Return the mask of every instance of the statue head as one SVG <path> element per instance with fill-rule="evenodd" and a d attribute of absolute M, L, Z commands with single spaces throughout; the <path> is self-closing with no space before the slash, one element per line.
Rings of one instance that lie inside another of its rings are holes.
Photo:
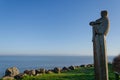
<path fill-rule="evenodd" d="M 108 13 L 107 10 L 103 10 L 102 12 L 101 10 L 101 17 L 107 17 Z"/>

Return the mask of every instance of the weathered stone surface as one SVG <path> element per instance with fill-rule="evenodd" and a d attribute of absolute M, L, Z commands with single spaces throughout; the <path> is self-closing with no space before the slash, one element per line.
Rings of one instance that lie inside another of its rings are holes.
<path fill-rule="evenodd" d="M 85 66 L 89 67 L 93 67 L 95 65 L 91 64 L 89 64 Z"/>
<path fill-rule="evenodd" d="M 32 76 L 36 75 L 36 71 L 34 70 L 25 70 L 24 73 L 28 75 L 34 75 Z"/>
<path fill-rule="evenodd" d="M 70 66 L 69 69 L 71 70 L 75 70 L 75 66 Z"/>
<path fill-rule="evenodd" d="M 37 74 L 34 76 L 40 76 L 44 74 L 39 73 L 41 74 Z"/>
<path fill-rule="evenodd" d="M 53 72 L 53 70 L 48 70 L 47 69 L 46 74 L 52 74 Z"/>
<path fill-rule="evenodd" d="M 80 66 L 75 66 L 75 70 L 76 69 L 80 68 Z"/>
<path fill-rule="evenodd" d="M 118 56 L 114 58 L 112 64 L 113 66 L 113 70 L 116 72 L 120 73 L 120 55 L 118 55 Z"/>
<path fill-rule="evenodd" d="M 92 38 L 93 44 L 93 48 L 94 52 L 93 50 L 94 57 L 94 61 L 95 75 L 95 80 L 108 80 L 108 70 L 107 59 L 106 52 L 107 54 L 106 49 L 106 37 L 109 30 L 109 21 L 108 16 L 107 18 L 108 13 L 105 9 L 104 11 L 101 11 L 101 17 L 98 19 L 94 21 L 90 22 L 91 27 L 92 25 L 93 36 L 93 40 Z"/>
<path fill-rule="evenodd" d="M 85 65 L 80 65 L 80 67 L 88 67 Z"/>
<path fill-rule="evenodd" d="M 30 74 L 29 70 L 25 70 L 24 73 L 26 74 Z"/>
<path fill-rule="evenodd" d="M 61 69 L 57 67 L 55 67 L 53 71 L 53 72 L 57 73 L 61 73 Z"/>
<path fill-rule="evenodd" d="M 21 73 L 17 75 L 14 77 L 14 78 L 18 80 L 23 78 L 23 77 L 27 75 L 25 73 Z"/>
<path fill-rule="evenodd" d="M 32 75 L 36 75 L 36 71 L 34 70 L 30 70 Z"/>
<path fill-rule="evenodd" d="M 3 80 L 14 80 L 14 77 L 6 76 L 1 79 Z"/>
<path fill-rule="evenodd" d="M 46 70 L 43 68 L 38 69 L 36 70 L 36 74 L 42 74 L 40 73 L 45 74 Z"/>
<path fill-rule="evenodd" d="M 70 69 L 66 67 L 64 67 L 63 66 L 62 71 L 69 71 Z"/>
<path fill-rule="evenodd" d="M 6 76 L 8 76 L 13 77 L 19 74 L 19 71 L 17 67 L 12 67 L 7 69 L 6 68 L 5 75 Z"/>

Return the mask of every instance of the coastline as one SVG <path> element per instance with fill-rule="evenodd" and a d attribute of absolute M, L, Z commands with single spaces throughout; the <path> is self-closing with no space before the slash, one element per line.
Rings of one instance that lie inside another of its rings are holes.
<path fill-rule="evenodd" d="M 47 70 L 43 68 L 29 70 L 29 69 L 26 70 L 21 73 L 20 74 L 20 70 L 16 67 L 11 67 L 7 69 L 6 68 L 5 75 L 1 77 L 3 78 L 1 79 L 10 79 L 8 78 L 13 79 L 21 79 L 25 76 L 27 75 L 30 76 L 36 76 L 44 74 L 58 73 L 59 74 L 66 71 L 69 71 L 81 68 L 87 68 L 94 67 L 94 65 L 92 64 L 88 64 L 86 65 L 82 65 L 74 66 L 72 65 L 68 67 L 65 66 L 61 68 L 57 67 L 52 68 L 54 69 L 49 69 Z"/>
<path fill-rule="evenodd" d="M 23 71 L 28 69 L 29 70 L 35 69 L 42 68 L 49 70 L 47 69 L 52 69 L 56 67 L 57 67 L 61 68 L 65 66 L 66 67 L 68 67 L 72 65 L 75 66 L 84 65 L 82 64 L 86 65 L 89 64 L 93 64 L 93 56 L 0 56 L 0 61 L 2 66 L 0 68 L 0 76 L 1 78 L 4 74 L 5 76 L 5 70 L 10 67 L 16 66 L 20 71 L 20 73 L 25 72 Z M 111 62 L 114 57 L 114 56 L 110 57 L 109 58 L 109 62 Z"/>
<path fill-rule="evenodd" d="M 67 76 L 68 76 L 69 79 L 67 80 L 71 80 L 75 79 L 73 80 L 78 80 L 81 78 L 78 76 L 82 76 L 82 78 L 86 80 L 86 79 L 89 80 L 93 80 L 94 78 L 94 65 L 92 64 L 88 64 L 86 65 L 72 66 L 72 65 L 68 67 L 59 68 L 57 67 L 54 68 L 49 70 L 45 70 L 44 68 L 29 70 L 25 70 L 23 73 L 19 73 L 19 69 L 16 67 L 12 67 L 7 69 L 6 72 L 5 76 L 0 79 L 1 80 L 9 80 L 7 79 L 12 80 L 30 80 L 28 79 L 33 80 L 44 80 L 42 79 L 47 80 L 49 79 L 47 78 L 52 78 L 48 80 L 51 80 L 55 79 L 64 80 L 66 75 Z M 109 77 L 113 79 L 114 79 L 113 73 L 114 75 L 114 73 L 112 69 L 112 64 L 110 63 L 108 63 L 109 67 L 109 72 L 110 72 L 112 76 Z M 62 78 L 63 76 L 63 79 L 59 79 L 61 75 Z M 91 77 L 86 77 L 89 75 Z M 73 79 L 71 79 L 72 77 Z"/>

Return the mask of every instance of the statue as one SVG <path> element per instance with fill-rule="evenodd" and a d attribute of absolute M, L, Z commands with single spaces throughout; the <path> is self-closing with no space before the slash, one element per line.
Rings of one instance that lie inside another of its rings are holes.
<path fill-rule="evenodd" d="M 108 14 L 106 10 L 102 11 L 101 12 L 101 18 L 100 18 L 95 21 L 90 22 L 91 27 L 92 25 L 93 35 L 93 39 L 92 37 L 93 45 L 94 59 L 95 73 L 95 79 L 98 80 L 108 80 L 108 66 L 107 62 L 106 49 L 106 37 L 109 30 L 109 20 L 107 16 Z"/>

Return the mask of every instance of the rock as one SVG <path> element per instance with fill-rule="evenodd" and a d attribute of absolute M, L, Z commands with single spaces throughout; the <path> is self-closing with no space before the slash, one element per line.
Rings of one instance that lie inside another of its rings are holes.
<path fill-rule="evenodd" d="M 94 65 L 93 64 L 90 64 L 86 65 L 86 67 L 94 67 Z"/>
<path fill-rule="evenodd" d="M 38 69 L 36 70 L 36 74 L 45 74 L 46 70 L 43 68 Z"/>
<path fill-rule="evenodd" d="M 113 66 L 113 70 L 116 72 L 120 73 L 120 55 L 118 55 L 118 56 L 114 58 L 112 64 Z"/>
<path fill-rule="evenodd" d="M 61 73 L 61 69 L 57 67 L 55 67 L 53 71 L 53 72 L 57 73 Z"/>
<path fill-rule="evenodd" d="M 41 76 L 43 74 L 39 73 L 41 74 L 37 74 L 34 76 Z"/>
<path fill-rule="evenodd" d="M 25 73 L 21 73 L 17 75 L 13 78 L 15 78 L 17 80 L 21 79 L 25 76 L 27 75 Z"/>
<path fill-rule="evenodd" d="M 36 75 L 36 71 L 34 70 L 25 70 L 24 73 L 28 75 L 34 75 L 32 76 Z"/>
<path fill-rule="evenodd" d="M 66 67 L 64 67 L 63 66 L 62 71 L 69 71 L 70 69 Z"/>
<path fill-rule="evenodd" d="M 6 76 L 1 79 L 3 80 L 14 80 L 14 77 Z"/>
<path fill-rule="evenodd" d="M 75 66 L 70 66 L 69 69 L 71 70 L 75 70 Z"/>
<path fill-rule="evenodd" d="M 46 70 L 43 68 L 41 68 L 40 71 L 41 73 L 45 74 Z"/>
<path fill-rule="evenodd" d="M 40 74 L 41 73 L 40 69 L 35 70 L 36 72 L 36 74 Z"/>
<path fill-rule="evenodd" d="M 53 72 L 53 70 L 47 70 L 46 73 L 48 74 L 52 74 Z"/>
<path fill-rule="evenodd" d="M 25 70 L 24 73 L 28 75 L 30 74 L 30 71 L 29 70 Z"/>
<path fill-rule="evenodd" d="M 80 65 L 80 67 L 86 67 L 86 65 Z"/>
<path fill-rule="evenodd" d="M 5 75 L 6 76 L 8 76 L 13 77 L 19 74 L 19 71 L 17 67 L 12 67 L 7 69 L 6 68 Z"/>
<path fill-rule="evenodd" d="M 80 68 L 80 66 L 75 66 L 75 70 L 76 69 Z"/>
<path fill-rule="evenodd" d="M 30 70 L 31 74 L 32 75 L 36 75 L 36 71 L 34 70 Z"/>

